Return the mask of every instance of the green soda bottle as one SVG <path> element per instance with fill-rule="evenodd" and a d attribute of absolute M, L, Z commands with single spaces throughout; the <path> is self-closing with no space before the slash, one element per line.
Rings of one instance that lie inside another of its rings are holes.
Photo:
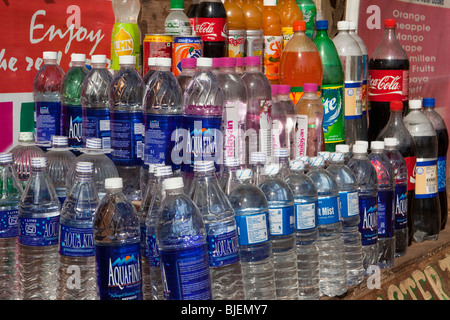
<path fill-rule="evenodd" d="M 296 2 L 303 14 L 303 19 L 306 23 L 307 31 L 306 29 L 306 34 L 311 40 L 313 36 L 316 19 L 317 11 L 315 4 L 312 0 L 296 0 Z"/>
<path fill-rule="evenodd" d="M 322 101 L 324 109 L 323 130 L 324 130 L 325 150 L 334 153 L 336 144 L 340 144 L 345 142 L 345 119 L 344 96 L 344 74 L 341 62 L 335 46 L 328 34 L 328 20 L 318 20 L 316 23 L 316 35 L 314 42 L 318 50 L 321 57 L 323 69 L 323 78 L 321 90 L 322 94 Z"/>

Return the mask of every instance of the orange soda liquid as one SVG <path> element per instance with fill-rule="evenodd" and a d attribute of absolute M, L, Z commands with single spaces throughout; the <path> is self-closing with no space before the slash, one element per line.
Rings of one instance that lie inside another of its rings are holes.
<path fill-rule="evenodd" d="M 264 6 L 262 14 L 263 16 L 263 22 L 262 27 L 264 39 L 264 55 L 263 62 L 264 72 L 271 84 L 279 84 L 279 69 L 282 50 L 282 41 L 283 43 L 281 20 L 277 9 L 276 8 L 276 0 L 264 0 Z"/>
<path fill-rule="evenodd" d="M 295 0 L 281 0 L 278 5 L 282 25 L 283 47 L 287 42 L 287 41 L 291 39 L 293 35 L 293 23 L 296 21 L 303 21 L 303 14 L 301 10 L 298 6 Z"/>
<path fill-rule="evenodd" d="M 260 9 L 254 4 L 253 0 L 243 0 L 242 8 L 244 15 L 244 20 L 245 30 L 261 30 L 262 28 L 262 13 Z"/>

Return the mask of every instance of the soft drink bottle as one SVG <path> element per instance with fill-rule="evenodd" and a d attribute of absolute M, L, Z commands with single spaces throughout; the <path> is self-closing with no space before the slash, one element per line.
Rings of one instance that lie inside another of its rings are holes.
<path fill-rule="evenodd" d="M 441 210 L 441 230 L 444 229 L 447 221 L 448 211 L 446 184 L 446 172 L 447 154 L 449 142 L 448 130 L 444 120 L 441 116 L 435 109 L 435 98 L 423 98 L 423 107 L 422 112 L 431 122 L 436 131 L 436 135 L 438 140 L 438 157 L 437 161 L 438 177 L 438 192 Z"/>
<path fill-rule="evenodd" d="M 395 177 L 394 170 L 388 158 L 384 152 L 384 141 L 371 141 L 371 152 L 368 157 L 377 172 L 378 182 L 378 252 L 379 250 L 378 265 L 382 268 L 388 268 L 393 266 L 395 253 L 395 233 L 394 229 L 395 211 L 394 203 L 395 195 Z"/>
<path fill-rule="evenodd" d="M 345 143 L 345 118 L 344 95 L 344 74 L 338 52 L 337 51 L 335 45 L 328 35 L 328 20 L 318 20 L 316 23 L 316 35 L 314 39 L 314 43 L 318 49 L 321 58 L 323 71 L 323 77 L 321 89 L 322 101 L 324 112 L 323 126 L 325 145 L 325 150 L 334 152 L 337 144 Z"/>
<path fill-rule="evenodd" d="M 261 12 L 263 11 L 263 9 L 264 5 L 263 0 L 253 0 L 254 4 L 258 7 Z"/>
<path fill-rule="evenodd" d="M 298 271 L 294 229 L 294 196 L 288 184 L 282 179 L 277 176 L 279 171 L 279 164 L 271 164 L 265 167 L 265 171 L 266 177 L 259 187 L 266 197 L 269 210 L 270 239 L 272 243 L 273 262 L 275 275 L 275 283 L 277 299 L 284 300 L 297 300 L 299 295 L 298 282 Z"/>
<path fill-rule="evenodd" d="M 263 38 L 262 23 L 263 20 L 262 15 L 262 11 L 256 5 L 253 0 L 244 0 L 242 7 L 244 13 L 245 37 L 244 48 L 245 52 L 245 56 L 258 56 L 261 61 L 261 66 L 263 66 L 263 46 L 264 42 Z"/>
<path fill-rule="evenodd" d="M 415 193 L 414 200 L 412 204 L 412 213 L 414 221 L 414 232 L 413 241 L 420 242 L 427 240 L 437 240 L 439 235 L 441 219 L 441 211 L 438 193 L 437 160 L 438 156 L 438 141 L 435 130 L 431 122 L 421 111 L 422 105 L 422 100 L 409 100 L 409 112 L 404 119 L 405 125 L 415 142 L 417 153 L 417 159 L 415 169 Z"/>
<path fill-rule="evenodd" d="M 228 157 L 224 159 L 224 169 L 219 182 L 221 188 L 227 197 L 231 192 L 237 186 L 238 182 L 237 172 L 240 168 L 239 162 L 237 158 L 235 157 Z"/>
<path fill-rule="evenodd" d="M 264 73 L 272 85 L 273 84 L 278 84 L 280 79 L 279 77 L 280 57 L 281 57 L 283 41 L 281 20 L 279 13 L 276 7 L 276 0 L 264 0 L 264 6 L 262 12 L 263 21 L 262 26 L 264 41 L 264 52 L 263 56 L 264 64 L 263 63 Z"/>
<path fill-rule="evenodd" d="M 295 158 L 304 155 L 311 157 L 316 156 L 318 152 L 325 150 L 325 146 L 323 126 L 324 111 L 322 103 L 320 98 L 317 94 L 318 88 L 317 84 L 313 83 L 303 83 L 303 95 L 298 102 L 296 106 L 297 118 L 297 125 L 294 142 L 295 146 Z M 306 117 L 305 121 L 300 121 L 298 115 L 302 115 L 303 118 Z M 306 132 L 306 141 L 303 141 L 304 136 L 304 132 Z"/>
<path fill-rule="evenodd" d="M 258 56 L 245 57 L 246 69 L 242 77 L 247 89 L 248 98 L 247 111 L 247 122 L 246 127 L 247 131 L 246 138 L 246 159 L 249 159 L 252 153 L 260 151 L 265 153 L 267 158 L 270 159 L 272 154 L 272 132 L 272 118 L 271 114 L 272 106 L 272 93 L 270 83 L 265 75 L 260 71 L 260 60 Z"/>
<path fill-rule="evenodd" d="M 342 233 L 342 221 L 340 220 L 339 199 L 339 188 L 337 183 L 332 174 L 324 169 L 324 161 L 322 157 L 312 157 L 310 164 L 311 168 L 307 175 L 315 183 L 318 193 L 318 238 L 317 243 L 319 254 L 319 273 L 320 279 L 319 283 L 320 293 L 323 296 L 338 296 L 343 294 L 348 291 L 348 286 L 345 255 L 345 248 Z"/>
<path fill-rule="evenodd" d="M 51 145 L 51 139 L 53 135 L 61 135 L 61 92 L 64 75 L 64 72 L 57 62 L 57 52 L 49 51 L 45 51 L 43 54 L 44 63 L 35 76 L 33 83 L 33 96 L 35 104 L 35 108 L 36 126 L 35 130 L 36 134 L 36 142 L 38 145 L 47 146 Z"/>
<path fill-rule="evenodd" d="M 280 17 L 282 26 L 283 46 L 292 38 L 293 34 L 293 23 L 296 21 L 303 21 L 303 14 L 301 10 L 297 4 L 295 0 L 285 0 L 282 4 L 278 3 Z"/>
<path fill-rule="evenodd" d="M 110 114 L 112 159 L 118 170 L 119 176 L 123 178 L 123 191 L 130 200 L 140 200 L 141 196 L 139 182 L 139 173 L 141 168 L 143 155 L 143 137 L 144 133 L 143 114 L 142 109 L 144 86 L 142 78 L 135 68 L 135 56 L 120 56 L 120 69 L 112 81 L 110 87 Z"/>
<path fill-rule="evenodd" d="M 19 280 L 19 300 L 53 300 L 57 299 L 58 275 L 58 246 L 60 213 L 61 205 L 47 171 L 47 159 L 43 157 L 33 157 L 31 163 L 31 174 L 19 203 L 18 213 L 19 221 L 19 252 L 18 256 Z"/>
<path fill-rule="evenodd" d="M 349 33 L 349 21 L 338 21 L 338 33 L 333 39 L 340 58 L 344 73 L 344 94 L 345 116 L 345 139 L 347 144 L 353 145 L 356 140 L 367 140 L 367 127 L 365 127 L 362 118 L 362 78 L 363 74 L 362 55 L 361 49 L 355 39 Z"/>
<path fill-rule="evenodd" d="M 78 162 L 76 166 L 76 178 L 61 209 L 60 221 L 59 244 L 59 260 L 58 299 L 65 300 L 95 300 L 97 297 L 97 292 L 95 268 L 95 248 L 93 236 L 93 224 L 95 212 L 100 201 L 95 187 L 93 176 L 93 164 L 89 162 Z M 71 283 L 70 278 L 74 271 L 74 265 L 79 272 L 79 282 Z"/>
<path fill-rule="evenodd" d="M 165 34 L 176 36 L 186 36 L 191 35 L 191 29 L 190 22 L 188 17 L 184 11 L 184 0 L 170 0 L 170 11 L 165 20 Z"/>
<path fill-rule="evenodd" d="M 390 102 L 395 100 L 399 100 L 403 102 L 403 116 L 405 116 L 408 104 L 409 60 L 407 55 L 398 41 L 396 35 L 396 19 L 387 19 L 383 22 L 385 28 L 383 38 L 370 57 L 369 64 L 368 91 L 369 120 L 368 137 L 369 141 L 375 140 L 380 132 L 386 125 L 389 118 Z"/>
<path fill-rule="evenodd" d="M 228 57 L 243 57 L 245 54 L 244 44 L 245 40 L 245 28 L 244 13 L 240 5 L 239 6 L 235 0 L 224 0 L 223 4 L 226 10 L 227 16 L 227 24 L 228 34 L 227 45 Z"/>
<path fill-rule="evenodd" d="M 157 245 L 159 252 L 160 262 L 164 292 L 164 299 L 169 300 L 212 300 L 212 287 L 208 259 L 207 236 L 202 216 L 198 208 L 184 192 L 183 177 L 174 177 L 164 180 L 165 195 L 160 206 L 155 232 Z M 180 269 L 178 266 L 186 266 Z"/>
<path fill-rule="evenodd" d="M 241 262 L 245 295 L 245 300 L 274 300 L 277 298 L 276 294 L 272 247 L 272 244 L 269 237 L 269 212 L 268 203 L 264 194 L 257 186 L 251 183 L 252 173 L 252 169 L 240 169 L 237 174 L 241 183 L 229 194 L 229 200 L 234 211 L 238 234 L 239 246 L 239 254 Z"/>
<path fill-rule="evenodd" d="M 203 57 L 213 58 L 214 57 L 223 57 L 227 56 L 227 15 L 226 10 L 223 4 L 220 0 L 200 0 L 199 6 L 198 6 L 195 26 L 196 28 L 196 35 L 201 37 L 203 44 Z"/>
<path fill-rule="evenodd" d="M 187 16 L 188 16 L 191 29 L 191 34 L 195 36 L 196 34 L 196 30 L 195 23 L 196 25 L 197 12 L 200 1 L 201 0 L 193 0 L 190 5 L 187 12 Z"/>
<path fill-rule="evenodd" d="M 242 9 L 244 13 L 244 22 L 245 30 L 261 30 L 262 28 L 262 12 L 255 4 L 253 0 L 245 0 L 242 4 Z"/>
<path fill-rule="evenodd" d="M 271 112 L 272 118 L 272 151 L 276 149 L 282 148 L 286 148 L 288 140 L 286 127 L 287 121 L 287 117 L 285 109 L 282 103 L 281 104 L 277 97 L 278 93 L 278 85 L 271 85 L 272 95 L 272 108 Z"/>
<path fill-rule="evenodd" d="M 239 159 L 239 165 L 245 165 L 246 161 L 245 156 L 245 137 L 246 127 L 247 105 L 247 92 L 245 84 L 241 77 L 236 73 L 235 69 L 236 59 L 229 57 L 225 57 L 221 59 L 221 66 L 217 75 L 217 79 L 223 91 L 224 101 L 223 106 L 224 110 L 222 122 L 223 124 L 223 139 L 224 158 L 231 157 L 235 157 Z"/>
<path fill-rule="evenodd" d="M 309 38 L 313 39 L 314 30 L 315 22 L 316 24 L 317 9 L 315 4 L 313 0 L 296 0 L 296 2 L 303 14 L 303 19 L 306 23 L 306 34 Z"/>
<path fill-rule="evenodd" d="M 400 152 L 406 163 L 408 174 L 407 182 L 408 196 L 407 210 L 408 222 L 408 234 L 409 239 L 408 241 L 409 245 L 412 243 L 414 231 L 414 218 L 412 212 L 412 203 L 415 197 L 415 168 L 417 157 L 417 151 L 415 141 L 406 127 L 403 118 L 403 102 L 399 100 L 390 101 L 390 116 L 386 126 L 382 129 L 377 138 L 377 140 L 384 141 L 385 138 L 397 138 L 397 150 Z"/>
<path fill-rule="evenodd" d="M 184 95 L 185 89 L 186 91 L 187 86 L 194 75 L 196 71 L 196 58 L 183 58 L 181 61 L 181 67 L 182 71 L 176 78 L 180 86 L 182 95 Z"/>
<path fill-rule="evenodd" d="M 292 100 L 291 100 L 289 96 L 290 90 L 290 85 L 278 85 L 277 98 L 279 102 L 283 105 L 286 113 L 286 146 L 288 149 L 288 153 L 290 158 L 294 158 L 294 145 L 296 113 L 296 107 Z"/>
<path fill-rule="evenodd" d="M 67 174 L 70 168 L 75 162 L 77 157 L 69 150 L 68 143 L 68 138 L 65 136 L 52 136 L 52 148 L 48 149 L 45 155 L 47 159 L 48 163 L 48 174 L 52 182 L 58 197 L 62 205 L 64 203 L 67 194 L 66 189 L 66 180 Z"/>
<path fill-rule="evenodd" d="M 395 257 L 397 257 L 405 255 L 408 247 L 408 213 L 407 208 L 408 200 L 407 183 L 408 175 L 406 163 L 397 148 L 397 138 L 384 138 L 385 149 L 385 153 L 389 160 L 394 170 L 395 182 L 394 211 L 395 216 L 394 221 L 395 243 Z"/>
<path fill-rule="evenodd" d="M 141 64 L 141 49 L 140 32 L 138 22 L 138 18 L 141 4 L 139 0 L 113 0 L 112 3 L 115 20 L 112 32 L 111 41 L 111 64 L 110 68 L 116 73 L 120 68 L 120 56 L 130 55 L 135 57 L 134 65 L 138 71 L 142 71 Z"/>
<path fill-rule="evenodd" d="M 318 216 L 317 209 L 318 193 L 315 183 L 303 172 L 305 165 L 303 161 L 295 160 L 291 162 L 291 173 L 289 177 L 286 181 L 293 192 L 294 198 L 294 218 L 295 238 L 297 254 L 299 297 L 300 300 L 318 300 L 320 296 L 319 285 L 319 255 L 316 244 L 318 233 Z"/>
<path fill-rule="evenodd" d="M 214 161 L 196 161 L 194 165 L 195 176 L 189 194 L 189 196 L 199 209 L 201 215 L 204 223 L 207 236 L 208 254 L 208 260 L 210 269 L 212 286 L 213 300 L 236 299 L 244 299 L 244 292 L 242 280 L 242 271 L 239 256 L 239 250 L 234 212 L 228 199 L 220 187 L 215 174 Z M 227 248 L 227 250 L 221 250 L 221 248 Z"/>
<path fill-rule="evenodd" d="M 80 99 L 82 107 L 83 146 L 86 147 L 87 139 L 92 138 L 98 138 L 102 139 L 102 146 L 105 150 L 111 148 L 110 118 L 109 101 L 109 94 L 110 84 L 113 79 L 111 73 L 106 67 L 106 55 L 93 55 L 91 58 L 91 69 L 83 82 L 80 95 Z"/>
<path fill-rule="evenodd" d="M 2 259 L 0 265 L 0 285 L 1 291 L 0 298 L 3 300 L 14 300 L 18 299 L 18 270 L 17 266 L 18 252 L 18 238 L 19 234 L 18 215 L 18 206 L 23 193 L 23 187 L 13 166 L 13 157 L 12 153 L 0 153 L 0 170 L 1 184 L 0 190 L 1 198 L 0 203 L 1 221 L 0 238 Z"/>
<path fill-rule="evenodd" d="M 123 178 L 118 178 L 109 178 L 105 180 L 105 186 L 107 193 L 98 205 L 95 215 L 93 229 L 95 248 L 96 269 L 98 296 L 100 300 L 142 300 L 142 269 L 140 247 L 140 228 L 139 221 L 135 207 L 123 192 Z M 121 276 L 126 272 L 128 277 Z"/>
<path fill-rule="evenodd" d="M 65 75 L 62 84 L 61 100 L 62 106 L 61 117 L 62 135 L 68 137 L 68 146 L 75 149 L 71 150 L 78 155 L 79 149 L 83 146 L 82 135 L 82 109 L 80 100 L 81 94 L 81 89 L 85 78 L 89 72 L 85 65 L 86 58 L 85 54 L 79 54 L 75 53 L 71 55 L 71 61 L 72 65 Z"/>

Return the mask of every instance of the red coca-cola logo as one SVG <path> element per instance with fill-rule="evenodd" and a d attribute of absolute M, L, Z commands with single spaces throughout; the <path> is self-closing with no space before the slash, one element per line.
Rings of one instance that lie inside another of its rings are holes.
<path fill-rule="evenodd" d="M 202 37 L 202 41 L 225 41 L 227 32 L 226 25 L 226 18 L 198 18 L 196 25 L 196 34 Z"/>
<path fill-rule="evenodd" d="M 386 101 L 399 100 L 403 100 L 407 99 L 408 91 L 408 71 L 402 70 L 371 70 L 369 75 L 368 84 L 368 93 L 370 101 L 379 101 L 381 102 Z"/>
<path fill-rule="evenodd" d="M 399 90 L 401 89 L 400 85 L 400 81 L 401 77 L 399 76 L 386 76 L 380 79 L 371 79 L 370 82 L 370 86 L 375 87 L 376 87 L 377 90 L 381 90 L 386 91 L 386 90 L 391 91 Z"/>

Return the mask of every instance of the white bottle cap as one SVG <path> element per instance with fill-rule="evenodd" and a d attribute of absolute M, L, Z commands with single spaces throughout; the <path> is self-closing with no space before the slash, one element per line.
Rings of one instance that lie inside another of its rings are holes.
<path fill-rule="evenodd" d="M 74 62 L 85 62 L 86 60 L 86 56 L 85 54 L 77 53 L 72 53 L 71 56 L 71 61 Z"/>
<path fill-rule="evenodd" d="M 343 153 L 339 152 L 334 152 L 330 154 L 330 160 L 333 162 L 342 162 L 344 161 L 344 157 Z"/>
<path fill-rule="evenodd" d="M 324 164 L 324 158 L 319 156 L 315 157 L 311 157 L 310 160 L 310 165 L 314 167 L 320 166 Z"/>
<path fill-rule="evenodd" d="M 100 138 L 88 138 L 86 141 L 86 147 L 90 149 L 101 149 L 102 147 L 102 139 Z"/>
<path fill-rule="evenodd" d="M 112 189 L 123 188 L 123 179 L 119 177 L 112 177 L 114 178 L 109 178 L 105 179 L 105 189 Z"/>
<path fill-rule="evenodd" d="M 413 100 L 409 100 L 408 105 L 409 103 L 409 108 L 412 109 L 421 109 L 422 105 L 422 101 L 418 99 L 411 99 Z"/>
<path fill-rule="evenodd" d="M 161 167 L 156 167 L 155 174 L 156 177 L 158 177 L 170 175 L 172 174 L 172 167 L 170 166 L 159 166 Z"/>
<path fill-rule="evenodd" d="M 163 189 L 166 190 L 170 190 L 179 189 L 184 187 L 183 178 L 181 177 L 174 177 L 164 180 L 163 185 Z"/>
<path fill-rule="evenodd" d="M 98 54 L 100 55 L 92 55 L 91 58 L 91 63 L 94 64 L 102 64 L 106 63 L 106 55 Z"/>
<path fill-rule="evenodd" d="M 384 148 L 385 146 L 383 141 L 372 141 L 371 144 L 371 149 L 374 150 L 384 150 Z"/>
<path fill-rule="evenodd" d="M 77 162 L 76 167 L 76 171 L 82 173 L 92 173 L 93 171 L 93 164 L 92 162 L 80 161 L 81 162 Z"/>
<path fill-rule="evenodd" d="M 354 30 L 356 30 L 357 26 L 357 25 L 355 21 L 350 21 L 349 24 L 349 29 L 353 31 Z"/>
<path fill-rule="evenodd" d="M 271 175 L 275 175 L 279 173 L 280 166 L 278 165 L 280 164 L 268 164 L 270 165 L 266 165 L 264 169 L 265 169 L 265 174 L 270 176 Z"/>
<path fill-rule="evenodd" d="M 310 162 L 310 158 L 307 156 L 301 156 L 296 159 L 294 160 L 299 160 L 304 162 L 305 165 L 308 165 Z"/>
<path fill-rule="evenodd" d="M 263 2 L 263 6 L 276 6 L 276 0 L 264 0 Z"/>
<path fill-rule="evenodd" d="M 368 149 L 366 145 L 362 144 L 354 144 L 352 148 L 352 150 L 354 154 L 357 153 L 361 154 L 362 153 L 367 153 L 367 149 Z"/>
<path fill-rule="evenodd" d="M 6 152 L 2 152 L 4 153 L 0 153 L 0 163 L 9 163 L 13 162 L 13 157 L 12 153 Z"/>
<path fill-rule="evenodd" d="M 290 169 L 294 171 L 297 171 L 304 170 L 305 164 L 302 160 L 294 160 L 290 161 Z"/>
<path fill-rule="evenodd" d="M 335 150 L 336 152 L 347 153 L 348 153 L 350 148 L 349 149 L 349 145 L 345 144 L 338 144 L 337 146 L 336 144 Z"/>
<path fill-rule="evenodd" d="M 251 178 L 252 176 L 252 169 L 241 169 L 237 170 L 237 178 L 240 180 L 246 180 Z"/>
<path fill-rule="evenodd" d="M 273 153 L 274 157 L 288 157 L 288 149 L 286 148 L 276 148 L 278 149 L 274 149 Z"/>
<path fill-rule="evenodd" d="M 148 66 L 155 66 L 156 64 L 156 57 L 149 57 L 147 62 L 148 64 Z"/>
<path fill-rule="evenodd" d="M 164 166 L 164 164 L 155 164 L 153 163 L 148 165 L 148 169 L 149 173 L 155 173 L 157 168 L 160 167 Z"/>
<path fill-rule="evenodd" d="M 199 57 L 198 59 L 197 57 L 197 67 L 212 67 L 213 63 L 213 62 L 212 58 L 203 57 Z"/>
<path fill-rule="evenodd" d="M 368 141 L 362 140 L 359 140 L 355 141 L 355 146 L 356 144 L 360 145 L 364 145 L 366 148 L 367 149 L 369 148 L 369 144 Z"/>
<path fill-rule="evenodd" d="M 57 58 L 57 52 L 51 51 L 44 51 L 43 54 L 43 59 L 46 60 L 56 60 Z"/>
<path fill-rule="evenodd" d="M 397 146 L 398 144 L 397 138 L 393 137 L 389 137 L 391 138 L 385 138 L 384 141 L 385 146 Z"/>
<path fill-rule="evenodd" d="M 338 31 L 339 30 L 349 30 L 350 26 L 350 25 L 349 21 L 339 21 L 337 24 Z"/>
<path fill-rule="evenodd" d="M 326 161 L 330 159 L 330 152 L 326 151 L 320 151 L 322 152 L 318 152 L 317 155 L 321 157 Z"/>
<path fill-rule="evenodd" d="M 119 65 L 135 65 L 136 63 L 136 56 L 128 55 L 122 55 L 124 56 L 119 56 Z"/>
<path fill-rule="evenodd" d="M 53 136 L 52 139 L 52 145 L 55 146 L 60 146 L 67 147 L 68 145 L 68 137 L 66 136 Z"/>
<path fill-rule="evenodd" d="M 35 157 L 31 158 L 31 167 L 39 168 L 46 167 L 47 165 L 47 158 L 45 157 Z"/>
<path fill-rule="evenodd" d="M 266 161 L 266 157 L 265 153 L 261 152 L 253 152 L 250 156 L 250 163 L 254 164 L 260 162 L 265 163 Z"/>
<path fill-rule="evenodd" d="M 238 166 L 239 164 L 239 162 L 237 158 L 235 157 L 226 157 L 224 162 L 225 166 L 232 167 Z"/>
<path fill-rule="evenodd" d="M 34 141 L 34 136 L 33 132 L 20 132 L 19 135 L 18 140 L 21 141 Z"/>
<path fill-rule="evenodd" d="M 207 172 L 215 170 L 214 163 L 213 161 L 195 161 L 194 164 L 194 172 Z"/>
<path fill-rule="evenodd" d="M 163 57 L 159 57 L 155 58 L 155 66 L 170 67 L 172 66 L 172 62 L 171 58 Z"/>

